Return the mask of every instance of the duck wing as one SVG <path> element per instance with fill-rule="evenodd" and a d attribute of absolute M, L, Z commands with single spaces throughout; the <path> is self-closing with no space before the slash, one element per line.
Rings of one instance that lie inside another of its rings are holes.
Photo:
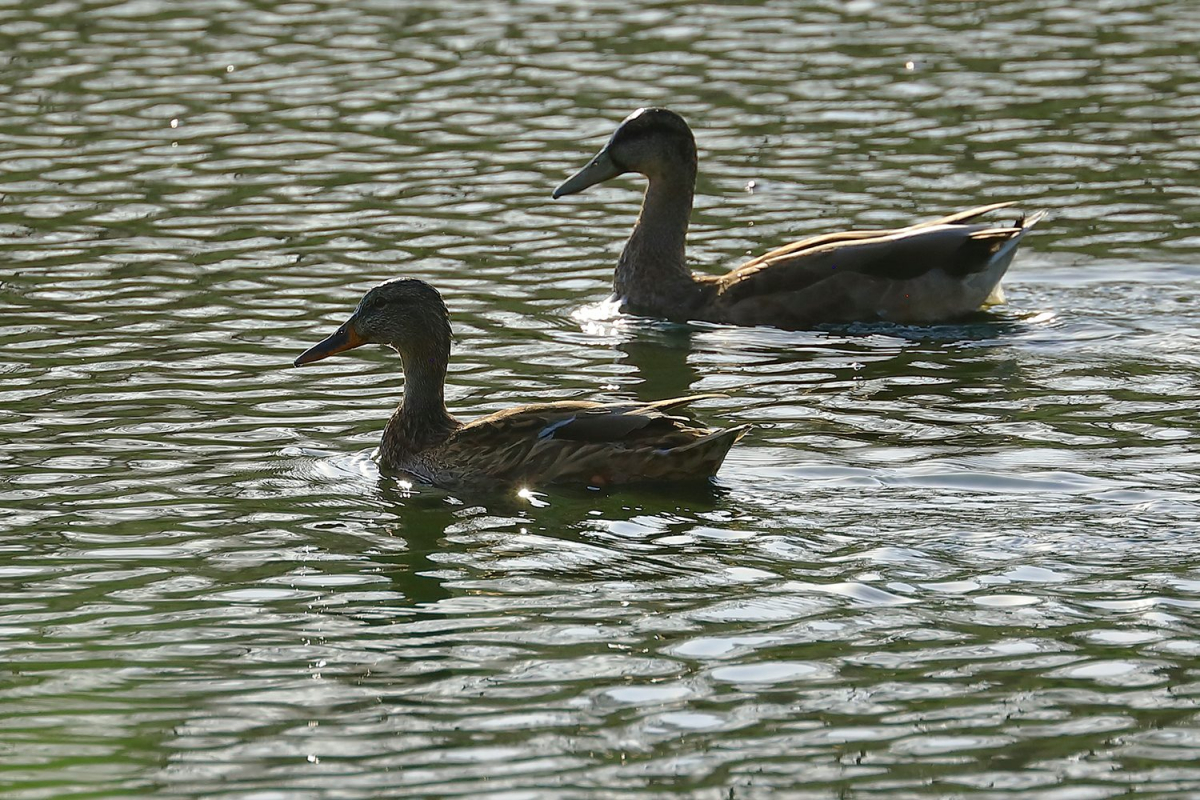
<path fill-rule="evenodd" d="M 515 407 L 478 419 L 457 430 L 442 449 L 439 459 L 455 465 L 458 472 L 477 479 L 545 481 L 579 479 L 598 484 L 712 475 L 730 447 L 748 427 L 712 431 L 666 411 L 717 395 L 696 395 L 649 403 L 595 403 L 571 401 Z"/>
<path fill-rule="evenodd" d="M 778 247 L 739 266 L 735 272 L 753 268 L 767 262 L 777 261 L 785 256 L 796 255 L 803 251 L 841 243 L 851 243 L 876 238 L 893 236 L 923 228 L 938 226 L 968 223 L 992 211 L 1016 205 L 1018 201 L 1006 201 L 982 206 L 954 213 L 946 216 L 900 228 L 836 232 L 809 237 Z"/>
<path fill-rule="evenodd" d="M 932 221 L 894 231 L 852 234 L 762 257 L 712 281 L 716 286 L 715 304 L 722 320 L 740 324 L 768 324 L 792 329 L 816 324 L 883 319 L 900 322 L 925 322 L 952 319 L 977 310 L 995 290 L 1025 232 L 1043 216 L 1042 211 L 1008 225 L 969 221 L 1000 205 L 983 207 L 947 217 L 951 222 Z"/>
<path fill-rule="evenodd" d="M 702 394 L 648 403 L 633 402 L 601 403 L 573 401 L 518 406 L 473 421 L 456 432 L 456 438 L 470 439 L 474 442 L 509 440 L 533 443 L 549 440 L 609 443 L 643 442 L 695 427 L 686 418 L 665 414 L 667 410 L 684 406 L 697 401 L 722 396 L 714 394 Z"/>

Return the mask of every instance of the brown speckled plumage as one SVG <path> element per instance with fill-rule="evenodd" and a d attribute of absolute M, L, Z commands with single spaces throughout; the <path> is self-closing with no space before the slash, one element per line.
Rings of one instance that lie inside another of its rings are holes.
<path fill-rule="evenodd" d="M 1045 214 L 1040 211 L 1009 224 L 988 224 L 977 220 L 989 212 L 1014 205 L 1011 201 L 983 206 L 908 227 L 891 230 L 853 231 L 815 236 L 777 248 L 721 276 L 693 275 L 686 266 L 684 248 L 696 177 L 696 149 L 692 132 L 681 116 L 665 109 L 641 109 L 623 121 L 600 154 L 554 192 L 557 198 L 631 171 L 647 176 L 648 184 L 640 215 L 618 261 L 614 277 L 614 295 L 628 312 L 680 321 L 698 320 L 743 325 L 770 325 L 786 329 L 802 329 L 818 324 L 881 320 L 905 323 L 934 323 L 962 317 L 1000 298 L 999 284 L 1023 235 Z"/>
<path fill-rule="evenodd" d="M 402 402 L 385 427 L 378 456 L 382 470 L 408 473 L 422 481 L 444 487 L 537 485 L 564 482 L 605 485 L 645 481 L 704 479 L 716 473 L 732 444 L 748 430 L 748 425 L 712 431 L 667 412 L 710 395 L 675 398 L 652 403 L 602 403 L 571 401 L 518 406 L 463 424 L 448 412 L 442 399 L 450 346 L 450 323 L 440 295 L 429 285 L 416 279 L 398 279 L 373 288 L 363 299 L 353 316 L 332 335 L 296 359 L 299 366 L 369 342 L 393 346 L 404 360 L 405 388 Z"/>

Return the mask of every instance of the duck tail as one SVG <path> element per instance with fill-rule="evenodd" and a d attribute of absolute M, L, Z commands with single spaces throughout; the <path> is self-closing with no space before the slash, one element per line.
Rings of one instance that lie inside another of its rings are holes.
<path fill-rule="evenodd" d="M 986 307 L 1006 303 L 1006 298 L 1000 282 L 1013 258 L 1020 243 L 1027 232 L 1048 214 L 1047 210 L 1041 209 L 1029 214 L 1023 214 L 1015 220 L 1011 226 L 984 229 L 971 234 L 969 238 L 974 241 L 986 242 L 990 239 L 994 250 L 988 258 L 985 269 L 995 276 L 990 292 L 982 305 Z"/>
<path fill-rule="evenodd" d="M 1048 214 L 1047 210 L 1041 209 L 1027 215 L 1024 214 L 1015 221 L 1009 230 L 1010 234 L 1007 239 L 997 250 L 991 260 L 996 263 L 1002 261 L 1006 263 L 1011 260 L 1021 240 L 1028 231 Z M 972 236 L 986 237 L 990 231 L 982 231 Z"/>
<path fill-rule="evenodd" d="M 1041 220 L 1048 216 L 1048 210 L 1044 209 L 1040 209 L 1028 215 L 1024 214 L 1015 221 L 1014 226 L 1021 228 L 1023 232 L 1031 228 Z"/>
<path fill-rule="evenodd" d="M 719 429 L 705 435 L 693 442 L 671 450 L 671 453 L 679 458 L 682 472 L 702 477 L 711 477 L 718 471 L 732 446 L 751 429 L 752 425 L 742 425 L 724 429 Z"/>

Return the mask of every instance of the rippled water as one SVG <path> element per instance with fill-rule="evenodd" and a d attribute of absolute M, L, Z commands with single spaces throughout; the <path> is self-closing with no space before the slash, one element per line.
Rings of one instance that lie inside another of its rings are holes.
<path fill-rule="evenodd" d="M 1071 798 L 1199 793 L 1200 408 L 1200 14 L 1191 0 L 788 4 L 452 3 L 65 2 L 0 6 L 0 741 L 0 794 L 7 798 L 109 797 L 686 796 L 698 798 L 1011 796 Z M 918 328 L 868 326 L 799 333 L 582 319 L 578 311 L 603 298 L 640 197 L 631 179 L 556 203 L 548 195 L 635 106 L 672 105 L 696 126 L 702 166 L 690 251 L 699 268 L 717 270 L 803 233 L 902 223 L 989 201 L 1020 198 L 1054 213 L 1027 239 L 1006 283 L 1010 305 L 964 325 Z M 710 490 L 544 491 L 525 498 L 410 493 L 377 473 L 368 456 L 401 389 L 396 360 L 379 348 L 294 371 L 290 360 L 337 324 L 368 285 L 403 273 L 430 279 L 448 296 L 457 338 L 447 395 L 464 417 L 523 401 L 727 392 L 695 410 L 709 424 L 754 423 Z"/>

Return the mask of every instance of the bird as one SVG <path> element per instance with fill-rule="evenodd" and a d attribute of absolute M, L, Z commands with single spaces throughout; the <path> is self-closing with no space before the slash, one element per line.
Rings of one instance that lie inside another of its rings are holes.
<path fill-rule="evenodd" d="M 732 445 L 749 431 L 749 424 L 721 429 L 707 429 L 670 412 L 697 401 L 723 395 L 701 394 L 649 402 L 615 402 L 563 401 L 515 406 L 465 423 L 449 414 L 443 398 L 452 334 L 448 310 L 438 290 L 422 280 L 405 277 L 384 282 L 368 290 L 351 315 L 335 332 L 294 359 L 297 368 L 366 344 L 383 344 L 395 350 L 403 361 L 404 397 L 384 428 L 377 458 L 382 472 L 406 473 L 421 482 L 448 489 L 520 486 L 524 488 L 552 483 L 579 483 L 597 487 L 650 481 L 706 480 L 716 474 Z"/>
<path fill-rule="evenodd" d="M 1046 214 L 1044 210 L 1021 216 L 1010 225 L 979 221 L 984 214 L 1015 205 L 1016 201 L 993 203 L 902 228 L 840 232 L 809 237 L 771 250 L 722 275 L 692 274 L 685 263 L 685 240 L 697 176 L 697 153 L 693 132 L 682 115 L 665 108 L 641 108 L 622 121 L 598 155 L 553 191 L 555 200 L 627 173 L 638 173 L 649 179 L 640 213 L 616 266 L 612 294 L 626 313 L 684 323 L 694 321 L 803 330 L 821 325 L 866 322 L 929 324 L 953 321 L 1004 299 L 999 285 L 1024 235 Z"/>

